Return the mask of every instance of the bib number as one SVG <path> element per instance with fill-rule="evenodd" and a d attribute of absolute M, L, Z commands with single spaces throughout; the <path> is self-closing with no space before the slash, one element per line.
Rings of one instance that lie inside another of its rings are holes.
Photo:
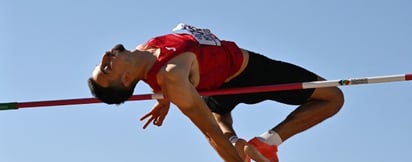
<path fill-rule="evenodd" d="M 180 22 L 173 30 L 174 32 L 179 31 L 184 31 L 194 36 L 194 37 L 200 44 L 207 45 L 211 45 L 220 46 L 221 44 L 220 40 L 208 29 L 200 29 L 193 26 L 181 23 Z"/>

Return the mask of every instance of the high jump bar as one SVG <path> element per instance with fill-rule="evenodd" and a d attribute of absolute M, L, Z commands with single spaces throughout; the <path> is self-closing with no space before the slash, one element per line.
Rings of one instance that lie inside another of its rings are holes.
<path fill-rule="evenodd" d="M 396 75 L 392 75 L 378 76 L 359 78 L 336 80 L 332 80 L 318 81 L 306 82 L 292 83 L 271 85 L 259 86 L 248 87 L 234 88 L 220 89 L 205 91 L 201 91 L 198 93 L 202 96 L 224 95 L 237 94 L 254 93 L 265 92 L 280 91 L 293 90 L 328 87 L 347 86 L 353 85 L 368 84 L 390 82 L 395 82 L 412 80 L 412 74 L 400 74 Z M 57 106 L 70 105 L 87 104 L 100 103 L 101 101 L 96 98 L 79 98 L 77 99 L 49 100 L 45 101 L 16 102 L 0 103 L 0 110 L 9 110 L 23 108 L 38 107 Z M 134 95 L 129 98 L 128 101 L 148 100 L 157 99 L 162 99 L 164 95 L 160 94 L 141 94 L 139 95 Z"/>

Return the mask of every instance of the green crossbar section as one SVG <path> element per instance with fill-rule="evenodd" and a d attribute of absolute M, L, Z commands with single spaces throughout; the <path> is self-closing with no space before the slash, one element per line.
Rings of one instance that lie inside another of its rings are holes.
<path fill-rule="evenodd" d="M 12 102 L 10 103 L 0 103 L 0 110 L 5 110 L 18 109 L 17 106 L 17 102 Z"/>

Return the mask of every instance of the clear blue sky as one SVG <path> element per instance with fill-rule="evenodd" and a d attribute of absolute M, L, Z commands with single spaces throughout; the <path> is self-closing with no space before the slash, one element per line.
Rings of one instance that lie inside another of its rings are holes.
<path fill-rule="evenodd" d="M 35 1 L 1 0 L 0 11 L 0 102 L 20 102 L 91 97 L 86 81 L 103 53 L 117 43 L 122 43 L 130 49 L 156 35 L 168 33 L 180 22 L 209 28 L 222 39 L 235 40 L 239 46 L 264 54 L 272 58 L 292 62 L 314 71 L 328 79 L 341 79 L 395 74 L 412 73 L 412 2 L 407 0 L 354 0 L 282 1 L 278 0 L 256 1 L 188 1 L 184 0 L 166 1 L 155 0 L 145 1 L 120 0 L 111 2 L 101 1 L 39 0 Z M 161 162 L 168 161 L 191 162 L 211 162 L 222 161 L 206 141 L 203 136 L 176 107 L 172 107 L 163 127 L 159 128 L 152 126 L 143 131 L 143 123 L 137 120 L 151 109 L 155 101 L 138 101 L 116 106 L 98 104 L 34 108 L 0 112 L 0 162 Z M 346 97 L 346 103 L 339 114 L 317 126 L 288 140 L 279 147 L 279 155 L 282 162 L 363 162 L 367 161 L 382 162 L 401 162 L 411 161 L 412 131 L 411 106 L 410 102 L 412 87 L 411 81 L 342 87 Z M 284 118 L 295 107 L 269 102 L 254 105 L 240 105 L 234 113 L 235 126 L 240 136 L 249 139 L 272 127 Z M 141 83 L 135 92 L 141 94 L 150 92 L 147 86 Z"/>

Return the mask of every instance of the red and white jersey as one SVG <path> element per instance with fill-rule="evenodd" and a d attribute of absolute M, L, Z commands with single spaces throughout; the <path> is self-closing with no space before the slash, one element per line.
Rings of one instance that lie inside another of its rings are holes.
<path fill-rule="evenodd" d="M 186 52 L 192 52 L 196 55 L 199 66 L 200 81 L 196 88 L 198 90 L 207 90 L 219 88 L 224 83 L 226 79 L 238 72 L 241 67 L 244 58 L 240 49 L 234 42 L 228 41 L 220 41 L 220 45 L 205 45 L 201 44 L 190 34 L 167 34 L 150 39 L 145 45 L 145 48 L 160 48 L 160 53 L 156 61 L 147 74 L 147 79 L 143 80 L 154 90 L 161 90 L 161 89 L 156 80 L 156 75 L 162 66 L 163 66 L 171 59 L 177 55 Z"/>

